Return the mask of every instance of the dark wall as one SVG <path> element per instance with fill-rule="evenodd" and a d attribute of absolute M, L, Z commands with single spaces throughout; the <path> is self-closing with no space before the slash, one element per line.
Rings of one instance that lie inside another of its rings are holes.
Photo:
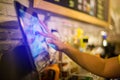
<path fill-rule="evenodd" d="M 5 52 L 4 55 L 2 55 L 0 62 L 0 73 L 2 76 L 0 80 L 20 80 L 26 76 L 30 73 L 31 73 L 33 69 L 29 60 L 28 54 L 24 46 L 18 46 L 14 49 L 12 50 L 14 51 Z"/>

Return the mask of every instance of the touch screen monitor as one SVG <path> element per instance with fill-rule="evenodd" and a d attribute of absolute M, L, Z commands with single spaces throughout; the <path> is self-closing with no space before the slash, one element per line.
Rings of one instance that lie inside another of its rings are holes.
<path fill-rule="evenodd" d="M 49 64 L 50 56 L 49 58 L 48 45 L 46 43 L 45 37 L 39 34 L 39 32 L 45 32 L 45 30 L 41 23 L 40 22 L 39 18 L 38 18 L 36 13 L 31 11 L 30 9 L 22 5 L 18 2 L 15 2 L 15 5 L 17 13 L 18 21 L 19 19 L 20 29 L 21 29 L 24 41 L 29 53 L 30 53 L 31 59 L 32 59 L 32 63 L 33 63 L 35 69 L 36 67 L 37 71 L 41 71 L 45 66 Z"/>

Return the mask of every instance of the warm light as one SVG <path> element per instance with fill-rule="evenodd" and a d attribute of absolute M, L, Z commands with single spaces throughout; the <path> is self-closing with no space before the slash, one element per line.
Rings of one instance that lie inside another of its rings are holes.
<path fill-rule="evenodd" d="M 103 45 L 104 47 L 107 46 L 107 40 L 103 40 Z"/>
<path fill-rule="evenodd" d="M 101 35 L 103 36 L 108 34 L 104 31 L 101 31 Z"/>

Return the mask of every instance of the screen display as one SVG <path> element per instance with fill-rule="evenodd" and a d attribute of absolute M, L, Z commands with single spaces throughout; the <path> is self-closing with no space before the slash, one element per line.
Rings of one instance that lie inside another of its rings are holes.
<path fill-rule="evenodd" d="M 24 7 L 19 4 L 17 11 L 19 21 L 21 26 L 22 31 L 23 35 L 24 33 L 25 39 L 29 48 L 30 52 L 31 53 L 34 60 L 34 63 L 38 71 L 39 71 L 44 68 L 48 63 L 49 65 L 49 57 L 48 46 L 47 46 L 45 37 L 39 34 L 39 32 L 45 32 L 44 27 L 40 23 L 36 13 L 35 12 L 31 12 L 28 8 Z"/>

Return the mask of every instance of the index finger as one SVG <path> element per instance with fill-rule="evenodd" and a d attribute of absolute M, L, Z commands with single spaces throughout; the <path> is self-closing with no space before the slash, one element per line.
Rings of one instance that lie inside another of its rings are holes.
<path fill-rule="evenodd" d="M 39 19 L 39 16 L 38 19 L 43 28 L 49 33 L 50 31 L 46 25 Z"/>
<path fill-rule="evenodd" d="M 44 33 L 40 32 L 38 33 L 42 35 L 42 36 L 50 38 L 56 40 L 58 39 L 56 36 L 51 33 Z"/>

